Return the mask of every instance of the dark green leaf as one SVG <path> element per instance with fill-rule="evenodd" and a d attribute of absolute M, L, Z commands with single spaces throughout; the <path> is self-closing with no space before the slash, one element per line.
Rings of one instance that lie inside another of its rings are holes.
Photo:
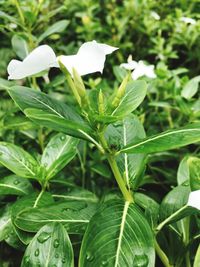
<path fill-rule="evenodd" d="M 74 267 L 73 251 L 71 243 L 66 230 L 61 224 L 57 223 L 52 223 L 46 225 L 42 227 L 32 240 L 25 252 L 21 265 L 21 267 L 38 266 L 46 267 L 50 266 L 65 267 Z"/>
<path fill-rule="evenodd" d="M 79 267 L 91 267 L 110 266 L 121 267 L 140 266 L 153 267 L 155 263 L 154 240 L 150 227 L 144 216 L 140 210 L 135 204 L 131 204 L 120 200 L 112 200 L 105 203 L 95 215 L 94 215 L 89 224 L 83 239 L 80 255 Z"/>
<path fill-rule="evenodd" d="M 120 152 L 131 153 L 153 153 L 173 149 L 191 144 L 200 141 L 200 123 L 195 123 L 187 126 L 183 128 L 179 128 L 179 129 L 167 131 L 151 137 L 149 137 L 139 142 L 135 142 L 126 146 L 122 148 Z"/>

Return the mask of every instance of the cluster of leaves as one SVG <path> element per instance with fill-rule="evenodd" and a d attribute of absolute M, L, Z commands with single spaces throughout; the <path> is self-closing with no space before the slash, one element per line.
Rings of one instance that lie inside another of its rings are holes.
<path fill-rule="evenodd" d="M 97 266 L 123 267 L 134 266 L 156 266 L 162 263 L 165 266 L 199 266 L 200 259 L 199 230 L 200 223 L 198 210 L 186 206 L 190 192 L 200 189 L 199 175 L 200 171 L 199 146 L 200 136 L 200 107 L 198 87 L 200 79 L 198 75 L 199 67 L 199 22 L 193 25 L 184 24 L 179 18 L 186 15 L 198 19 L 198 3 L 191 1 L 190 7 L 184 5 L 184 1 L 176 1 L 176 6 L 172 9 L 172 0 L 158 6 L 158 1 L 62 1 L 62 5 L 57 1 L 1 1 L 0 19 L 2 36 L 0 72 L 2 77 L 0 83 L 2 98 L 0 102 L 0 164 L 0 261 L 1 266 L 76 266 L 84 267 Z M 105 72 L 106 79 L 91 76 L 85 80 L 86 90 L 81 78 L 76 72 L 72 82 L 80 95 L 81 103 L 77 104 L 70 90 L 69 75 L 51 70 L 49 77 L 45 73 L 38 78 L 34 77 L 18 82 L 9 82 L 5 79 L 7 62 L 14 56 L 23 59 L 32 49 L 45 41 L 51 44 L 60 53 L 70 54 L 75 51 L 80 42 L 93 39 L 107 42 L 120 48 Z M 117 65 L 125 61 L 128 54 L 133 54 L 136 59 L 146 59 L 156 64 L 157 79 L 151 80 L 146 78 L 136 81 L 131 81 L 125 70 L 117 66 L 112 69 L 111 65 Z M 158 21 L 151 15 L 154 10 L 162 17 Z M 118 190 L 117 182 L 126 200 Z"/>

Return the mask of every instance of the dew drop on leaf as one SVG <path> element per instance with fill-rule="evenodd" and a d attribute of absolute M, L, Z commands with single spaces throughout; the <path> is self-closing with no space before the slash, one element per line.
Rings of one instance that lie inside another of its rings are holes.
<path fill-rule="evenodd" d="M 36 257 L 39 256 L 39 249 L 36 249 L 34 254 Z"/>
<path fill-rule="evenodd" d="M 29 255 L 28 257 L 27 255 L 24 259 L 24 263 L 27 264 L 29 263 L 30 259 Z"/>
<path fill-rule="evenodd" d="M 37 238 L 38 242 L 43 243 L 48 240 L 51 236 L 51 234 L 47 232 L 42 232 Z"/>
<path fill-rule="evenodd" d="M 14 183 L 16 185 L 20 183 L 20 181 L 19 180 L 15 180 Z"/>
<path fill-rule="evenodd" d="M 67 136 L 63 135 L 59 138 L 63 141 L 67 138 L 65 137 Z"/>
<path fill-rule="evenodd" d="M 139 254 L 141 255 L 135 255 L 133 262 L 133 267 L 137 266 L 138 267 L 147 267 L 148 265 L 149 260 L 148 259 L 147 255 L 143 254 Z"/>
<path fill-rule="evenodd" d="M 65 263 L 66 262 L 66 258 L 63 258 L 62 261 L 62 263 Z"/>
<path fill-rule="evenodd" d="M 86 255 L 86 259 L 90 262 L 94 260 L 94 256 L 90 253 L 92 252 L 87 252 Z"/>
<path fill-rule="evenodd" d="M 59 254 L 57 252 L 55 255 L 55 258 L 59 258 Z"/>
<path fill-rule="evenodd" d="M 59 245 L 60 244 L 58 239 L 55 239 L 53 243 L 54 248 L 57 248 Z"/>
<path fill-rule="evenodd" d="M 101 263 L 102 266 L 107 266 L 108 262 L 107 260 L 103 260 Z"/>

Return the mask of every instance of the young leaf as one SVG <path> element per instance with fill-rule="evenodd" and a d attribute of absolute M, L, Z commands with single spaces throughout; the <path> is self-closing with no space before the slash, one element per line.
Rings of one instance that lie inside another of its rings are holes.
<path fill-rule="evenodd" d="M 141 104 L 145 97 L 146 96 L 147 88 L 146 82 L 141 80 L 137 80 L 139 81 L 132 81 L 127 84 L 125 92 L 120 101 L 117 107 L 113 110 L 111 115 L 113 116 L 117 116 L 124 117 L 129 114 L 133 111 Z"/>
<path fill-rule="evenodd" d="M 49 179 L 56 175 L 59 171 L 73 159 L 77 152 L 77 151 L 76 147 L 78 143 L 78 139 L 62 134 L 59 133 L 53 137 L 47 145 L 43 153 L 41 160 L 41 165 L 47 170 L 46 179 Z"/>
<path fill-rule="evenodd" d="M 120 152 L 127 153 L 153 153 L 173 149 L 184 146 L 200 141 L 200 123 L 193 123 L 183 128 L 167 131 L 151 137 L 149 137 L 141 141 L 130 144 L 122 148 Z"/>
<path fill-rule="evenodd" d="M 194 191 L 200 189 L 200 159 L 196 157 L 189 157 L 187 163 L 188 163 L 189 171 L 189 177 L 191 190 Z"/>
<path fill-rule="evenodd" d="M 125 119 L 119 122 L 109 125 L 106 132 L 106 136 L 108 143 L 110 147 L 116 144 L 117 146 L 122 147 L 128 144 L 142 139 L 146 136 L 144 129 L 142 125 L 137 117 L 132 114 Z M 139 182 L 137 179 L 143 170 L 145 165 L 145 154 L 142 153 L 138 154 L 130 154 L 122 153 L 124 154 L 119 154 L 116 158 L 121 174 L 124 178 L 128 186 L 134 188 L 138 186 Z"/>
<path fill-rule="evenodd" d="M 68 235 L 66 230 L 61 224 L 57 223 L 48 224 L 41 228 L 32 240 L 25 252 L 21 265 L 21 267 L 36 266 L 41 266 L 45 267 L 49 266 L 66 267 L 74 267 L 73 251 L 71 243 Z"/>
<path fill-rule="evenodd" d="M 200 80 L 200 76 L 197 76 L 193 78 L 188 82 L 186 84 L 181 92 L 181 96 L 188 100 L 190 99 L 197 93 L 199 85 Z"/>
<path fill-rule="evenodd" d="M 188 160 L 188 156 L 185 156 L 181 161 L 179 165 L 177 175 L 177 179 L 178 185 L 180 185 L 189 180 L 189 170 L 187 160 Z"/>
<path fill-rule="evenodd" d="M 38 43 L 39 43 L 45 39 L 47 37 L 55 33 L 59 33 L 65 30 L 66 28 L 69 24 L 69 20 L 62 20 L 60 21 L 59 21 L 55 23 L 46 29 L 46 31 L 41 34 L 38 39 Z"/>
<path fill-rule="evenodd" d="M 96 203 L 89 203 L 81 201 L 71 201 L 70 200 L 52 205 L 45 206 L 40 208 L 40 207 L 26 209 L 18 212 L 15 217 L 14 220 L 15 225 L 22 230 L 30 232 L 34 232 L 38 231 L 41 227 L 50 222 L 58 222 L 62 223 L 70 234 L 75 233 L 83 233 L 89 221 L 95 212 L 96 210 Z"/>
<path fill-rule="evenodd" d="M 154 240 L 150 227 L 148 223 L 138 207 L 134 204 L 133 204 L 119 200 L 112 200 L 105 203 L 95 215 L 94 215 L 89 224 L 83 239 L 80 255 L 79 264 L 80 267 L 109 266 L 118 267 L 141 266 L 153 267 L 155 263 Z"/>
<path fill-rule="evenodd" d="M 0 195 L 26 195 L 32 192 L 33 188 L 30 182 L 26 179 L 19 177 L 15 175 L 12 175 L 5 177 L 2 179 L 0 179 Z"/>
<path fill-rule="evenodd" d="M 37 175 L 38 165 L 37 161 L 27 152 L 25 151 L 21 148 L 15 145 L 8 143 L 4 142 L 0 142 L 0 163 L 4 165 L 5 167 L 9 169 L 17 175 L 26 178 L 32 178 L 37 179 Z"/>
<path fill-rule="evenodd" d="M 73 107 L 65 104 L 63 102 L 53 99 L 49 96 L 43 93 L 30 88 L 19 86 L 15 86 L 8 90 L 10 95 L 23 112 L 25 112 L 27 116 L 37 123 L 43 126 L 49 127 L 55 130 L 60 131 L 73 136 L 85 139 L 89 139 L 91 142 L 92 136 L 92 130 L 87 123 L 85 123 L 81 117 Z"/>

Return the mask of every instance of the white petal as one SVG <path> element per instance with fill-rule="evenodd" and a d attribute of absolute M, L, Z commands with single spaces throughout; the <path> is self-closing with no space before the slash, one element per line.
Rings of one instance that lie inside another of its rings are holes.
<path fill-rule="evenodd" d="M 153 11 L 150 13 L 152 17 L 156 20 L 160 20 L 160 18 L 159 14 L 154 11 Z"/>
<path fill-rule="evenodd" d="M 131 75 L 134 81 L 135 80 L 136 80 L 140 77 L 144 76 L 145 74 L 143 68 L 137 67 L 136 67 L 134 71 L 133 71 Z"/>
<path fill-rule="evenodd" d="M 188 201 L 187 206 L 190 206 L 195 208 L 199 210 L 200 210 L 200 190 L 195 190 L 197 191 L 194 191 L 189 194 L 189 198 Z"/>
<path fill-rule="evenodd" d="M 9 63 L 7 70 L 9 75 L 9 79 L 20 79 L 24 78 L 28 76 L 34 75 L 40 72 L 48 69 L 51 67 L 58 67 L 58 62 L 57 64 L 56 56 L 52 48 L 46 45 L 42 45 L 33 50 L 23 61 L 13 60 Z"/>
<path fill-rule="evenodd" d="M 117 49 L 117 48 L 102 44 L 99 44 L 95 41 L 90 41 L 92 42 L 87 42 L 82 45 L 78 51 L 79 52 L 75 55 L 67 56 L 60 56 L 59 59 L 65 66 L 71 74 L 72 76 L 72 69 L 75 68 L 79 74 L 80 76 L 85 75 L 91 73 L 97 72 L 101 72 L 102 73 L 104 66 L 106 55 L 107 54 L 111 53 Z"/>
<path fill-rule="evenodd" d="M 185 17 L 181 17 L 180 20 L 184 22 L 190 24 L 194 24 L 192 25 L 196 24 L 196 20 L 195 20 L 191 18 Z"/>

